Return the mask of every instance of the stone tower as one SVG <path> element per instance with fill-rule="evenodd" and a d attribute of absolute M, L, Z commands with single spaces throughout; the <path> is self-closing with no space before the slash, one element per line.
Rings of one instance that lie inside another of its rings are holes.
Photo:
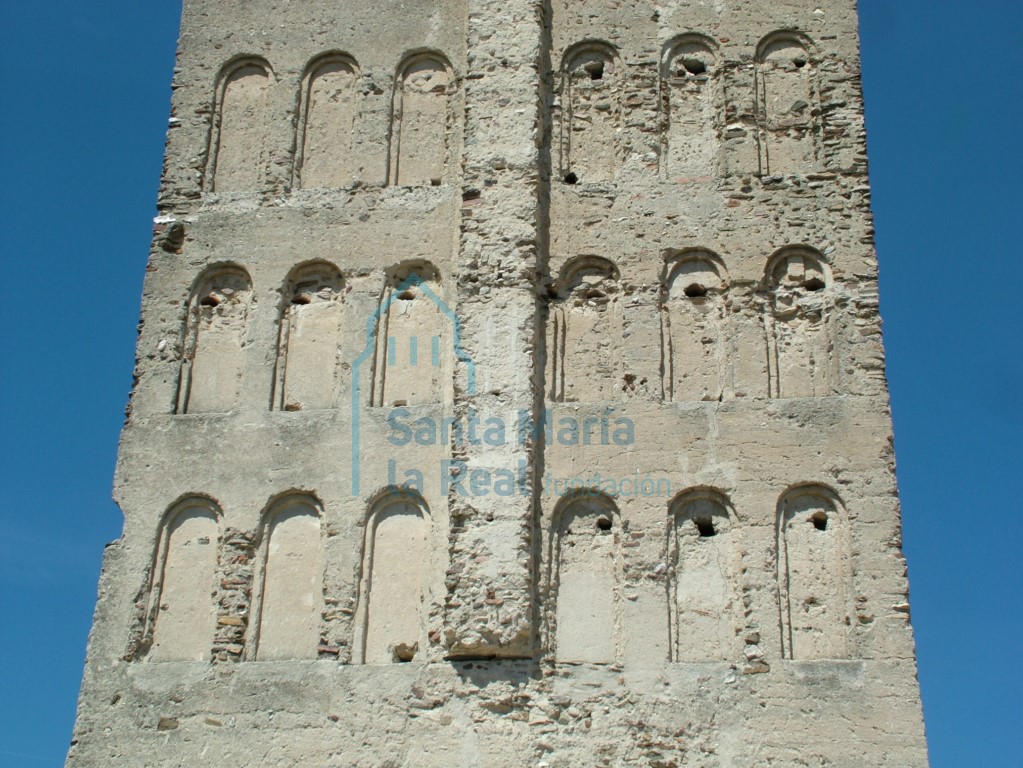
<path fill-rule="evenodd" d="M 115 495 L 125 515 L 124 536 L 107 550 L 69 766 L 561 767 L 600 766 L 926 766 L 927 760 L 907 596 L 878 303 L 854 0 L 185 0 L 163 181 L 143 300 L 134 392 L 120 448 Z"/>

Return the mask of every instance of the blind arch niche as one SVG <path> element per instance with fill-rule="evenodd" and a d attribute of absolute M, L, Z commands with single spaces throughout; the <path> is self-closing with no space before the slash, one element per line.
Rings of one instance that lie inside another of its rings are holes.
<path fill-rule="evenodd" d="M 790 489 L 780 497 L 777 510 L 777 570 L 783 658 L 798 660 L 846 659 L 850 654 L 850 627 L 852 612 L 849 605 L 852 572 L 849 544 L 848 518 L 837 495 L 826 486 L 806 485 Z"/>
<path fill-rule="evenodd" d="M 741 571 L 739 559 L 738 527 L 734 512 L 725 496 L 718 491 L 707 489 L 695 489 L 681 493 L 670 506 L 669 525 L 669 606 L 672 660 L 680 662 L 706 662 L 730 660 L 737 656 L 737 634 L 742 624 L 742 604 L 738 587 L 738 576 Z"/>
<path fill-rule="evenodd" d="M 423 51 L 411 55 L 402 62 L 397 71 L 392 104 L 390 182 L 397 185 L 420 186 L 438 186 L 452 182 L 455 156 L 454 138 L 457 134 L 455 109 L 457 88 L 457 81 L 448 59 L 436 51 Z"/>
<path fill-rule="evenodd" d="M 812 174 L 817 168 L 818 140 L 820 112 L 817 90 L 816 61 L 812 44 L 805 36 L 795 32 L 784 31 L 771 34 L 762 40 L 757 49 L 756 63 L 761 145 L 761 171 L 766 175 Z"/>
<path fill-rule="evenodd" d="M 217 84 L 214 108 L 214 121 L 210 144 L 208 190 L 216 192 L 252 192 L 261 190 L 264 184 L 267 155 L 269 101 L 274 81 L 273 72 L 265 60 L 254 57 L 246 57 L 229 63 L 222 72 Z"/>
<path fill-rule="evenodd" d="M 662 170 L 667 179 L 690 179 L 710 177 L 718 174 L 720 164 L 723 99 L 721 92 L 719 55 L 716 44 L 704 35 L 688 34 L 675 39 L 665 48 L 661 69 L 662 108 L 664 125 L 663 136 Z"/>
<path fill-rule="evenodd" d="M 253 602 L 256 612 L 251 621 L 254 632 L 248 643 L 250 653 L 258 660 L 317 659 L 324 605 L 323 584 L 324 559 L 321 532 L 321 509 L 318 500 L 307 494 L 293 493 L 275 501 L 264 515 L 257 557 L 257 575 Z"/>
<path fill-rule="evenodd" d="M 583 492 L 560 500 L 552 518 L 548 573 L 550 605 L 546 611 L 548 645 L 557 663 L 613 664 L 620 656 L 621 593 L 620 514 L 613 500 L 603 494 Z"/>
<path fill-rule="evenodd" d="M 571 184 L 578 183 L 608 182 L 613 180 L 618 166 L 617 134 L 620 116 L 619 95 L 621 66 L 616 49 L 607 42 L 596 40 L 588 40 L 570 47 L 563 56 L 561 94 L 562 109 L 561 120 L 561 171 L 563 180 Z"/>
<path fill-rule="evenodd" d="M 208 268 L 195 282 L 186 304 L 186 315 L 182 331 L 182 358 L 180 367 L 175 414 L 229 412 L 237 404 L 245 364 L 249 319 L 253 303 L 253 296 L 250 278 L 245 270 L 233 263 Z"/>
<path fill-rule="evenodd" d="M 423 660 L 428 645 L 427 622 L 431 598 L 430 579 L 433 572 L 431 551 L 432 521 L 427 505 L 418 494 L 397 487 L 384 491 L 372 505 L 367 519 L 357 624 L 361 630 L 357 639 L 356 658 L 363 664 L 389 664 Z"/>
<path fill-rule="evenodd" d="M 316 58 L 309 65 L 303 78 L 296 160 L 297 186 L 306 189 L 347 187 L 353 183 L 356 175 L 356 160 L 354 151 L 355 127 L 358 116 L 360 71 L 354 58 L 342 52 L 332 52 Z"/>
<path fill-rule="evenodd" d="M 830 269 L 819 252 L 806 246 L 789 246 L 780 250 L 769 261 L 765 277 L 768 294 L 765 323 L 768 337 L 769 389 L 771 396 L 777 398 L 822 397 L 838 393 L 839 374 L 834 323 L 835 297 Z"/>
<path fill-rule="evenodd" d="M 208 661 L 211 657 L 214 634 L 216 579 L 219 557 L 221 510 L 212 500 L 201 496 L 193 496 L 183 499 L 171 507 L 161 524 L 153 570 L 143 643 L 149 661 Z"/>

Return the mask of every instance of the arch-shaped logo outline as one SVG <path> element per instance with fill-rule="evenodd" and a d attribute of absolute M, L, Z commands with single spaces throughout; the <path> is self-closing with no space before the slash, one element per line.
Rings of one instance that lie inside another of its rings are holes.
<path fill-rule="evenodd" d="M 352 376 L 352 431 L 351 472 L 352 496 L 359 496 L 361 487 L 361 472 L 360 462 L 362 391 L 361 367 L 375 354 L 379 321 L 402 292 L 414 287 L 419 289 L 440 311 L 448 320 L 452 327 L 452 346 L 457 360 L 466 366 L 467 374 L 466 393 L 471 396 L 476 393 L 476 371 L 474 362 L 461 346 L 461 324 L 455 313 L 429 286 L 418 274 L 411 274 L 392 290 L 386 301 L 380 304 L 367 320 L 366 327 L 366 344 L 363 350 L 353 363 Z"/>

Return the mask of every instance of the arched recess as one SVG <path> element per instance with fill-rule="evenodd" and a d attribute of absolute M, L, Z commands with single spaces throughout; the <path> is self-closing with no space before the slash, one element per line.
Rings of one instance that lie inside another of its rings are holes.
<path fill-rule="evenodd" d="M 613 664 L 619 657 L 621 641 L 618 634 L 621 610 L 621 521 L 619 511 L 612 498 L 593 492 L 582 492 L 561 499 L 553 513 L 549 558 L 549 605 L 546 612 L 548 643 L 556 662 Z"/>
<path fill-rule="evenodd" d="M 661 91 L 664 126 L 663 135 L 662 170 L 668 179 L 693 178 L 719 175 L 724 105 L 717 47 L 711 39 L 699 34 L 686 34 L 674 39 L 664 49 L 661 68 Z"/>
<path fill-rule="evenodd" d="M 426 51 L 412 54 L 399 65 L 396 75 L 392 106 L 390 180 L 391 184 L 417 186 L 438 186 L 451 181 L 454 155 L 453 139 L 457 115 L 455 111 L 457 84 L 452 67 L 446 57 L 437 52 Z"/>
<path fill-rule="evenodd" d="M 245 349 L 247 344 L 249 315 L 253 304 L 253 293 L 248 273 L 238 265 L 228 264 L 210 267 L 196 280 L 188 299 L 182 339 L 182 356 L 175 413 L 206 413 L 231 411 L 237 403 L 244 366 Z"/>
<path fill-rule="evenodd" d="M 214 108 L 214 122 L 210 145 L 208 190 L 219 192 L 244 192 L 261 190 L 264 184 L 269 123 L 268 112 L 270 94 L 274 81 L 273 73 L 268 63 L 260 58 L 247 57 L 233 61 L 223 68 L 217 83 Z"/>
<path fill-rule="evenodd" d="M 742 607 L 738 579 L 740 573 L 738 531 L 735 515 L 726 497 L 716 490 L 695 489 L 681 493 L 671 504 L 669 522 L 669 606 L 672 660 L 682 662 L 708 662 L 734 659 L 737 652 L 737 636 L 742 626 Z"/>
<path fill-rule="evenodd" d="M 264 516 L 257 558 L 256 592 L 253 596 L 254 613 L 250 623 L 253 633 L 247 644 L 257 660 L 317 659 L 324 602 L 323 587 L 324 560 L 321 533 L 321 508 L 317 499 L 307 494 L 290 494 L 272 503 Z"/>
<path fill-rule="evenodd" d="M 588 402 L 613 400 L 617 397 L 621 379 L 622 318 L 619 303 L 619 271 L 610 260 L 594 256 L 583 256 L 572 260 L 565 265 L 556 283 L 549 307 L 547 351 L 548 385 L 547 390 L 551 399 L 557 402 Z"/>
<path fill-rule="evenodd" d="M 358 84 L 360 72 L 355 59 L 345 53 L 333 52 L 317 57 L 307 67 L 302 84 L 296 164 L 296 185 L 304 189 L 346 187 L 351 185 L 355 177 L 354 138 L 355 123 L 358 113 Z"/>
<path fill-rule="evenodd" d="M 838 375 L 832 314 L 834 302 L 830 271 L 819 251 L 803 246 L 781 248 L 769 261 L 765 277 L 769 298 L 765 323 L 768 334 L 769 388 L 771 396 L 778 398 L 819 397 L 833 394 L 837 391 Z"/>
<path fill-rule="evenodd" d="M 801 660 L 848 658 L 850 653 L 850 625 L 852 613 L 849 606 L 852 570 L 850 560 L 848 519 L 838 496 L 826 486 L 806 485 L 789 489 L 779 500 L 777 512 L 777 571 L 783 658 Z"/>
<path fill-rule="evenodd" d="M 441 297 L 442 287 L 439 271 L 429 262 L 408 262 L 389 270 L 376 315 L 376 348 L 373 389 L 371 401 L 374 405 L 392 407 L 444 402 L 452 381 L 453 315 Z"/>
<path fill-rule="evenodd" d="M 143 647 L 148 647 L 147 658 L 152 661 L 206 661 L 210 659 L 215 627 L 215 598 L 220 532 L 221 510 L 212 500 L 200 496 L 191 496 L 183 499 L 171 507 L 161 524 L 155 558 Z"/>
<path fill-rule="evenodd" d="M 397 488 L 384 490 L 371 506 L 366 527 L 358 623 L 361 629 L 355 656 L 366 664 L 387 664 L 422 660 L 428 643 L 427 630 L 430 596 L 430 581 L 433 570 L 431 562 L 431 516 L 423 499 L 416 493 Z"/>
<path fill-rule="evenodd" d="M 727 367 L 727 313 L 726 309 L 727 275 L 721 259 L 710 251 L 688 250 L 666 257 L 662 291 L 662 337 L 664 345 L 664 363 L 663 367 L 665 400 L 674 402 L 719 401 L 722 396 Z"/>
<path fill-rule="evenodd" d="M 618 165 L 617 154 L 617 133 L 620 116 L 621 67 L 616 49 L 607 42 L 591 40 L 570 47 L 563 56 L 561 94 L 562 111 L 561 130 L 561 174 L 564 181 L 569 184 L 612 181 Z"/>
<path fill-rule="evenodd" d="M 278 334 L 278 347 L 272 408 L 288 411 L 329 408 L 334 404 L 339 386 L 341 366 L 340 354 L 343 302 L 345 287 L 341 273 L 335 266 L 326 262 L 314 262 L 295 268 L 286 283 Z"/>
<path fill-rule="evenodd" d="M 759 44 L 756 56 L 758 109 L 761 126 L 761 170 L 768 175 L 808 174 L 817 168 L 819 121 L 820 113 L 816 79 L 816 63 L 812 43 L 804 36 L 795 32 L 783 31 L 770 34 Z"/>

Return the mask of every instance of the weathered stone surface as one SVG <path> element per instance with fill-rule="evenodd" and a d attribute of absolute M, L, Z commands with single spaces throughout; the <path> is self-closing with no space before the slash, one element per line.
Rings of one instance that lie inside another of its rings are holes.
<path fill-rule="evenodd" d="M 125 515 L 124 536 L 107 550 L 69 766 L 644 766 L 926 766 L 927 759 L 909 616 L 877 294 L 854 1 L 410 0 L 370 3 L 186 0 L 165 168 L 143 302 L 135 385 L 119 456 L 114 494 Z"/>

